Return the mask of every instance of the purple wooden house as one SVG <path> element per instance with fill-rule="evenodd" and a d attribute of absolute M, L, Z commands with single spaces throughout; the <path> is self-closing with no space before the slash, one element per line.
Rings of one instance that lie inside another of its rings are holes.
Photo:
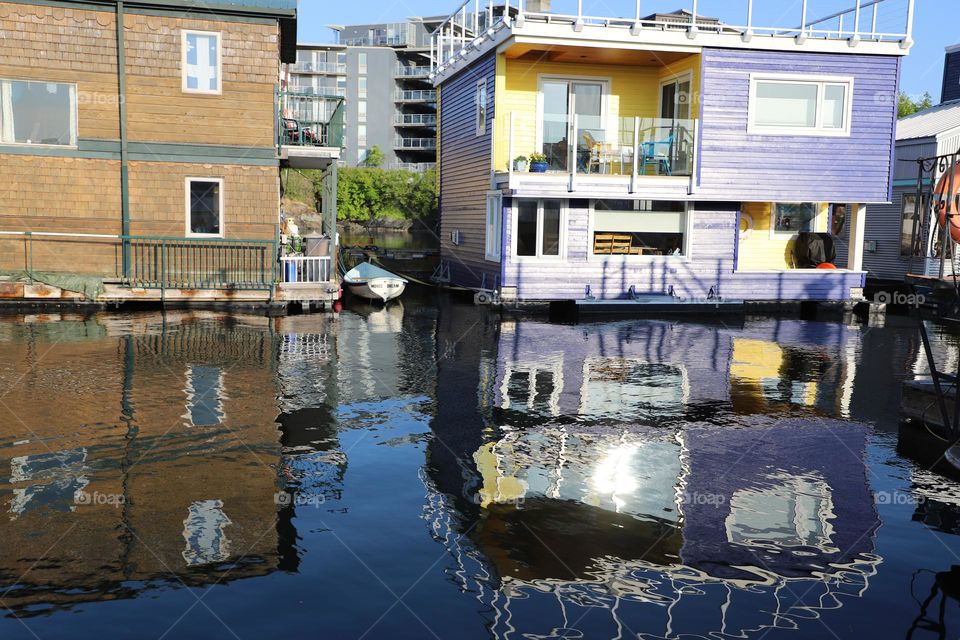
<path fill-rule="evenodd" d="M 695 0 L 688 10 L 644 16 L 637 1 L 635 16 L 617 18 L 555 13 L 549 0 L 469 0 L 433 33 L 434 82 L 439 91 L 442 275 L 454 284 L 496 291 L 503 300 L 540 301 L 672 296 L 689 299 L 715 294 L 729 299 L 842 301 L 861 296 L 864 281 L 862 242 L 867 204 L 889 204 L 900 59 L 910 50 L 914 0 L 847 0 L 828 16 L 808 15 L 806 0 L 788 25 L 762 25 L 749 0 L 717 17 L 700 16 Z M 834 270 L 796 268 L 792 250 L 802 231 L 849 236 L 849 246 Z"/>

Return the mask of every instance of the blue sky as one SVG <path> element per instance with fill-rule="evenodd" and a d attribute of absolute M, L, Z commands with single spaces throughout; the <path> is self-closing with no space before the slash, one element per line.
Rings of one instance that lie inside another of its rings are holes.
<path fill-rule="evenodd" d="M 916 44 L 903 62 L 901 89 L 914 96 L 929 90 L 935 101 L 939 100 L 942 78 L 944 47 L 960 42 L 960 35 L 954 27 L 960 23 L 960 0 L 917 0 L 914 34 Z M 300 0 L 299 40 L 305 42 L 332 42 L 331 31 L 324 26 L 330 24 L 359 24 L 402 20 L 408 16 L 448 14 L 457 8 L 460 0 Z M 755 0 L 756 24 L 764 22 L 772 26 L 796 27 L 799 23 L 801 0 Z M 744 23 L 746 0 L 699 0 L 700 13 L 720 17 L 732 23 Z M 633 14 L 634 0 L 583 0 L 585 13 L 604 16 L 628 16 Z M 878 29 L 900 30 L 902 12 L 907 0 L 886 0 L 878 19 Z M 809 0 L 809 16 L 823 16 L 853 5 L 855 0 Z M 642 0 L 643 13 L 689 7 L 691 0 Z M 576 4 L 574 0 L 554 0 L 554 10 L 565 13 Z"/>

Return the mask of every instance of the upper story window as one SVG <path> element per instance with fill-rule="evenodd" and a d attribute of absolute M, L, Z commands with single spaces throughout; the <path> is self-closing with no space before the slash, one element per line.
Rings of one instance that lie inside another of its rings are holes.
<path fill-rule="evenodd" d="M 183 30 L 182 35 L 182 91 L 192 93 L 220 94 L 222 90 L 221 73 L 222 66 L 221 53 L 221 34 L 216 32 L 190 31 Z"/>
<path fill-rule="evenodd" d="M 19 144 L 75 146 L 77 142 L 77 107 L 76 84 L 0 79 L 0 143 Z"/>
<path fill-rule="evenodd" d="M 485 79 L 477 81 L 476 90 L 476 136 L 482 136 L 486 134 L 487 124 L 487 82 Z"/>
<path fill-rule="evenodd" d="M 749 109 L 748 133 L 755 134 L 827 136 L 849 136 L 851 128 L 852 100 L 854 79 L 850 77 L 779 75 L 761 75 L 753 74 L 751 78 Z"/>
<path fill-rule="evenodd" d="M 368 54 L 364 52 L 358 53 L 358 63 L 359 73 L 363 74 L 367 73 L 368 65 Z"/>

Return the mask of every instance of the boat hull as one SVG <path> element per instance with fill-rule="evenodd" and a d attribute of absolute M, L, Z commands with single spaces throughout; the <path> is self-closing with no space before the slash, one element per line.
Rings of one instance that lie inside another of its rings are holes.
<path fill-rule="evenodd" d="M 405 283 L 402 279 L 386 278 L 374 278 L 369 280 L 356 282 L 346 281 L 344 283 L 352 294 L 362 298 L 387 302 L 399 297 L 405 291 Z"/>

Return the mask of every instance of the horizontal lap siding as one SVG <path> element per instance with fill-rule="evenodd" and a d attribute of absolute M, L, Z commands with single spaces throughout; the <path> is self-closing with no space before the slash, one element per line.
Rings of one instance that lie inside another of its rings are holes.
<path fill-rule="evenodd" d="M 624 299 L 632 285 L 638 293 L 666 294 L 671 287 L 678 296 L 690 298 L 707 296 L 711 289 L 727 299 L 766 300 L 844 300 L 850 298 L 850 288 L 863 286 L 862 274 L 835 271 L 734 272 L 738 204 L 734 203 L 699 203 L 692 209 L 693 229 L 690 260 L 658 259 L 624 261 L 589 258 L 589 210 L 585 202 L 576 202 L 566 210 L 567 239 L 565 259 L 515 261 L 511 255 L 514 208 L 505 207 L 505 286 L 516 287 L 519 300 L 539 300 L 582 299 L 589 285 L 591 295 L 601 299 Z"/>
<path fill-rule="evenodd" d="M 440 87 L 439 106 L 440 112 L 441 242 L 442 259 L 449 265 L 453 283 L 473 287 L 485 285 L 492 289 L 499 274 L 499 264 L 485 260 L 485 243 L 486 193 L 490 188 L 492 142 L 495 96 L 495 55 L 491 54 L 466 69 Z M 476 108 L 475 104 L 477 81 L 487 79 L 487 135 L 476 136 Z M 462 242 L 456 246 L 450 242 L 450 233 L 459 230 Z"/>
<path fill-rule="evenodd" d="M 725 199 L 740 198 L 758 201 L 882 202 L 887 200 L 891 170 L 891 148 L 894 136 L 898 61 L 897 57 L 838 54 L 821 54 L 715 49 L 703 51 L 703 78 L 699 195 Z M 852 132 L 850 137 L 777 136 L 747 135 L 750 75 L 757 72 L 789 74 L 851 76 L 854 80 Z"/>

